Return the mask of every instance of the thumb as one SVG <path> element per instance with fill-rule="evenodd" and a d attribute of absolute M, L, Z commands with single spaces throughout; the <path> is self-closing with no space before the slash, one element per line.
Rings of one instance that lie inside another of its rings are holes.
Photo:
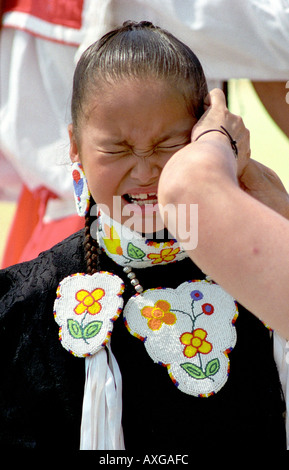
<path fill-rule="evenodd" d="M 225 110 L 227 109 L 226 100 L 224 93 L 221 89 L 215 88 L 207 95 L 204 101 L 204 108 L 205 112 L 193 127 L 191 137 L 193 141 L 202 131 L 218 126 L 223 122 Z"/>
<path fill-rule="evenodd" d="M 224 92 L 220 89 L 219 88 L 215 88 L 208 94 L 205 100 L 205 104 L 207 104 L 207 97 L 208 99 L 209 105 L 212 107 L 219 107 L 219 106 L 223 108 L 227 106 Z"/>

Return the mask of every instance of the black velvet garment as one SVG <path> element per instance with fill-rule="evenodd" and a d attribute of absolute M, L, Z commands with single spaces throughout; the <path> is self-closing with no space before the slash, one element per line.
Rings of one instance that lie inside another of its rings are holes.
<path fill-rule="evenodd" d="M 196 398 L 179 391 L 169 377 L 166 368 L 154 363 L 148 355 L 142 342 L 127 331 L 121 316 L 115 323 L 111 341 L 112 349 L 118 362 L 123 377 L 123 425 L 126 449 L 132 451 L 186 452 L 193 453 L 199 450 L 260 450 L 273 451 L 286 449 L 285 439 L 284 406 L 278 375 L 272 352 L 272 341 L 269 330 L 255 317 L 239 305 L 239 315 L 235 325 L 237 330 L 237 343 L 230 355 L 230 373 L 227 383 L 216 395 L 206 398 Z M 53 309 L 57 286 L 64 277 L 77 272 L 85 272 L 83 245 L 83 232 L 81 231 L 41 255 L 35 260 L 0 271 L 0 378 L 0 449 L 37 449 L 41 450 L 79 449 L 81 415 L 85 376 L 85 360 L 69 354 L 62 346 L 58 338 L 58 326 L 54 320 Z M 176 287 L 184 281 L 204 278 L 203 274 L 189 259 L 179 262 L 134 271 L 145 290 L 154 287 Z M 121 268 L 104 254 L 100 258 L 101 269 L 117 274 L 126 282 Z M 127 283 L 124 295 L 125 302 L 136 292 Z"/>

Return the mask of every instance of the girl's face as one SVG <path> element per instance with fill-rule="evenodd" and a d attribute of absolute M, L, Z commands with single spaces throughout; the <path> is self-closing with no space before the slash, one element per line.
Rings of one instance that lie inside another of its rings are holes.
<path fill-rule="evenodd" d="M 157 209 L 157 195 L 159 178 L 164 165 L 173 154 L 190 142 L 191 130 L 197 120 L 188 111 L 183 95 L 164 81 L 128 80 L 103 86 L 95 94 L 91 93 L 89 104 L 85 110 L 85 115 L 80 121 L 80 129 L 76 140 L 72 125 L 69 127 L 71 160 L 81 162 L 86 176 L 91 194 L 98 205 L 114 219 L 122 223 L 133 220 L 132 229 L 148 233 L 157 230 L 161 226 L 151 227 L 150 221 L 159 217 Z"/>

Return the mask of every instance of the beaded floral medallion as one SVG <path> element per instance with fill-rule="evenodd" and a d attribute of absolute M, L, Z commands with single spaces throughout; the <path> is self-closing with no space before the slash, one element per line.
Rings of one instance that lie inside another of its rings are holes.
<path fill-rule="evenodd" d="M 238 313 L 235 301 L 218 285 L 205 281 L 192 281 L 183 283 L 176 289 L 167 288 L 151 289 L 136 295 L 129 300 L 124 310 L 125 323 L 130 333 L 143 341 L 147 352 L 154 362 L 166 366 L 171 379 L 180 390 L 190 395 L 202 397 L 217 393 L 224 385 L 228 378 L 230 364 L 228 354 L 236 344 L 236 331 L 234 326 Z"/>
<path fill-rule="evenodd" d="M 54 314 L 55 320 L 59 326 L 59 337 L 62 343 L 63 347 L 76 356 L 81 357 L 89 356 L 94 354 L 102 348 L 108 341 L 111 335 L 113 323 L 118 317 L 122 309 L 123 301 L 121 295 L 124 289 L 123 281 L 117 276 L 107 272 L 101 272 L 91 275 L 80 273 L 64 278 L 59 285 L 57 291 L 57 297 L 54 304 Z"/>

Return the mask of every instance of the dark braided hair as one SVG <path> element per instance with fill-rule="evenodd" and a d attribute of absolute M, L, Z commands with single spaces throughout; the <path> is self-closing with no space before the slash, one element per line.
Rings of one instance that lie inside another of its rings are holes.
<path fill-rule="evenodd" d="M 85 258 L 87 269 L 87 274 L 91 275 L 99 271 L 99 250 L 96 239 L 93 235 L 91 227 L 92 227 L 92 221 L 96 218 L 91 215 L 91 208 L 96 207 L 94 201 L 92 197 L 90 198 L 89 210 L 85 217 L 85 236 L 84 240 Z"/>
<path fill-rule="evenodd" d="M 81 150 L 79 129 L 94 90 L 101 89 L 102 84 L 112 84 L 125 78 L 136 79 L 148 79 L 165 80 L 180 91 L 183 95 L 190 113 L 199 119 L 204 111 L 204 100 L 208 92 L 205 76 L 199 60 L 189 47 L 168 32 L 146 21 L 138 22 L 127 21 L 119 28 L 107 33 L 99 40 L 90 46 L 82 55 L 78 63 L 74 74 L 71 110 L 74 133 Z M 88 213 L 85 222 L 85 240 L 84 244 L 86 255 L 87 273 L 92 274 L 98 271 L 98 249 L 96 240 L 91 233 L 92 218 Z"/>

